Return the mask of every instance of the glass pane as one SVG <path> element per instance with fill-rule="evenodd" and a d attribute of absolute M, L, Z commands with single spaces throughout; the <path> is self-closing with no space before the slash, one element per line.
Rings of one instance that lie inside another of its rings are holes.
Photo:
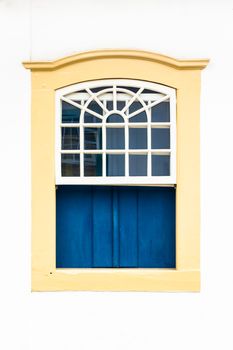
<path fill-rule="evenodd" d="M 95 116 L 89 112 L 85 112 L 84 117 L 84 123 L 101 123 L 102 121 L 101 119 Z M 96 103 L 98 102 L 93 101 L 86 107 L 89 109 L 101 115 L 103 115 L 103 111 L 101 107 Z"/>
<path fill-rule="evenodd" d="M 152 176 L 169 176 L 170 174 L 170 156 L 168 155 L 152 155 Z"/>
<path fill-rule="evenodd" d="M 106 131 L 107 136 L 107 140 L 106 145 L 107 149 L 124 149 L 125 147 L 125 141 L 124 132 L 124 128 L 107 128 Z"/>
<path fill-rule="evenodd" d="M 123 101 L 117 101 L 117 110 L 122 110 L 125 106 L 125 102 Z M 107 109 L 110 111 L 114 110 L 113 109 L 113 101 L 107 101 Z M 118 92 L 117 96 L 118 95 L 117 97 L 120 98 L 120 94 Z"/>
<path fill-rule="evenodd" d="M 61 157 L 62 172 L 62 176 L 80 176 L 80 155 L 78 154 L 62 154 Z"/>
<path fill-rule="evenodd" d="M 152 122 L 169 122 L 170 120 L 170 103 L 168 102 L 162 102 L 157 105 L 153 107 L 152 108 Z"/>
<path fill-rule="evenodd" d="M 63 127 L 62 128 L 62 149 L 66 150 L 79 149 L 80 145 L 79 132 L 79 128 Z"/>
<path fill-rule="evenodd" d="M 142 93 L 143 94 L 155 94 L 158 92 L 148 89 L 144 89 Z"/>
<path fill-rule="evenodd" d="M 111 114 L 107 119 L 107 123 L 124 123 L 124 121 L 123 117 L 118 114 Z"/>
<path fill-rule="evenodd" d="M 129 175 L 132 176 L 146 176 L 147 174 L 147 156 L 145 155 L 129 155 Z"/>
<path fill-rule="evenodd" d="M 107 165 L 106 163 L 106 168 L 107 176 L 124 176 L 125 174 L 125 155 L 107 155 L 106 157 Z"/>
<path fill-rule="evenodd" d="M 102 128 L 84 128 L 84 149 L 102 149 Z"/>
<path fill-rule="evenodd" d="M 107 101 L 106 106 L 109 111 L 112 111 L 113 109 L 113 101 Z"/>
<path fill-rule="evenodd" d="M 79 108 L 75 107 L 72 105 L 63 101 L 62 102 L 62 123 L 79 123 L 80 119 L 80 114 L 81 110 Z M 77 101 L 77 102 L 81 104 L 81 101 Z"/>
<path fill-rule="evenodd" d="M 152 142 L 152 149 L 169 149 L 170 147 L 170 129 L 168 128 L 152 128 L 151 132 Z"/>
<path fill-rule="evenodd" d="M 145 111 L 144 111 L 137 114 L 129 119 L 129 122 L 147 122 L 147 116 Z M 143 107 L 141 103 L 136 101 L 132 103 L 129 108 L 129 114 L 130 114 L 142 108 Z"/>
<path fill-rule="evenodd" d="M 84 123 L 102 123 L 102 120 L 101 119 L 90 114 L 86 112 L 85 111 L 84 119 Z"/>
<path fill-rule="evenodd" d="M 136 92 L 140 89 L 138 87 L 126 86 L 120 86 L 120 88 L 126 89 L 131 91 L 135 93 L 138 93 Z"/>
<path fill-rule="evenodd" d="M 85 154 L 84 157 L 84 176 L 102 176 L 102 155 L 100 154 Z"/>
<path fill-rule="evenodd" d="M 129 149 L 146 149 L 147 147 L 147 129 L 145 128 L 129 128 Z"/>
<path fill-rule="evenodd" d="M 122 110 L 125 106 L 125 102 L 123 101 L 117 101 L 117 110 Z"/>
<path fill-rule="evenodd" d="M 100 86 L 102 87 L 91 88 L 91 91 L 95 93 L 103 90 L 108 89 L 110 88 L 111 90 L 112 86 Z"/>

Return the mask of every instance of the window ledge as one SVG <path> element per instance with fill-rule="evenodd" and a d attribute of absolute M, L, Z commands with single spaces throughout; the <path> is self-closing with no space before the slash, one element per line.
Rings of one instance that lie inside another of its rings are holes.
<path fill-rule="evenodd" d="M 128 268 L 126 269 L 57 269 L 53 271 L 43 272 L 33 271 L 32 291 L 101 291 L 130 291 L 185 292 L 196 292 L 200 291 L 200 272 L 197 270 L 185 270 L 180 271 L 175 269 L 158 269 L 148 268 L 132 269 Z"/>

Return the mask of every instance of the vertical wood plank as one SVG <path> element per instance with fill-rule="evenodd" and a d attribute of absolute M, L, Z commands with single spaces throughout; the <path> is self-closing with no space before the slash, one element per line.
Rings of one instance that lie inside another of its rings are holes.
<path fill-rule="evenodd" d="M 59 186 L 56 193 L 57 197 L 56 224 L 57 229 L 56 240 L 56 267 L 59 268 L 86 267 L 92 267 L 92 209 L 92 199 L 90 187 L 80 186 Z"/>
<path fill-rule="evenodd" d="M 137 250 L 138 252 L 137 221 L 137 187 L 125 187 L 127 186 L 118 188 L 119 200 L 119 233 L 120 255 L 120 267 L 138 267 L 138 257 Z"/>
<path fill-rule="evenodd" d="M 92 187 L 93 195 L 93 267 L 113 267 L 113 225 L 112 202 L 112 191 L 111 187 L 99 186 Z M 92 218 L 89 219 L 92 220 Z"/>
<path fill-rule="evenodd" d="M 118 202 L 118 189 L 115 187 L 112 188 L 113 194 L 113 202 L 112 206 L 113 214 L 113 267 L 119 267 L 119 220 L 118 213 L 119 215 Z"/>
<path fill-rule="evenodd" d="M 171 268 L 175 268 L 175 190 L 171 188 L 148 188 L 144 187 L 138 189 L 138 229 L 139 247 L 139 267 Z"/>

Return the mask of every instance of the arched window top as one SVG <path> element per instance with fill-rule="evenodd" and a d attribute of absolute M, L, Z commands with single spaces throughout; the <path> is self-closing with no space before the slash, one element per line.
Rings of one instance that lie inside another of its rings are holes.
<path fill-rule="evenodd" d="M 125 120 L 124 118 L 121 114 L 114 111 L 113 113 L 110 113 L 106 119 L 106 122 L 109 123 L 122 123 L 123 121 L 123 124 Z"/>
<path fill-rule="evenodd" d="M 56 94 L 57 104 L 57 183 L 81 183 L 94 184 L 98 183 L 111 184 L 175 184 L 175 125 L 176 121 L 175 112 L 175 89 L 166 86 L 145 81 L 125 79 L 106 79 L 80 83 L 57 90 Z"/>

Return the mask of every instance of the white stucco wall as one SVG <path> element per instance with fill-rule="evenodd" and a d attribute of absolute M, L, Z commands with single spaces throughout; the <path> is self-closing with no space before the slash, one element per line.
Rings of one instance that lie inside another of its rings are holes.
<path fill-rule="evenodd" d="M 232 135 L 233 121 L 233 39 L 233 1 L 223 0 L 76 0 L 31 0 L 4 0 L 0 0 L 0 113 L 1 122 L 0 150 L 1 154 L 0 181 L 0 204 L 1 208 L 0 251 L 1 281 L 0 315 L 2 319 L 0 343 L 0 349 L 35 350 L 62 349 L 157 349 L 161 350 L 232 349 L 233 275 L 233 185 L 233 139 Z M 201 131 L 202 170 L 201 174 L 202 186 L 202 258 L 202 289 L 200 294 L 143 293 L 30 293 L 30 73 L 20 64 L 24 60 L 50 60 L 80 51 L 105 48 L 133 48 L 153 51 L 179 58 L 210 58 L 211 62 L 202 75 Z"/>

